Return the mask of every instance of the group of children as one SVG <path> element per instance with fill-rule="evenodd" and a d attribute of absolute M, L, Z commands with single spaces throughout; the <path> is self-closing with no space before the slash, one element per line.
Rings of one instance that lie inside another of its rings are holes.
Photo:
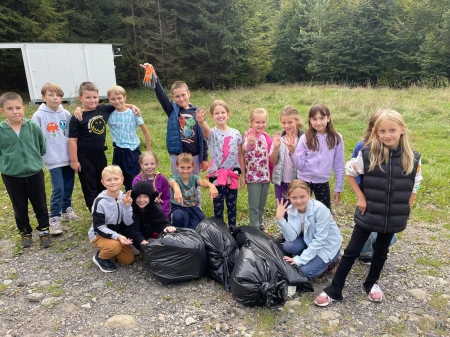
<path fill-rule="evenodd" d="M 0 169 L 4 183 L 13 204 L 17 226 L 22 236 L 22 246 L 29 247 L 32 242 L 27 206 L 29 199 L 36 214 L 41 245 L 47 248 L 51 243 L 50 235 L 62 233 L 61 221 L 79 219 L 71 207 L 71 197 L 74 184 L 74 172 L 78 173 L 86 205 L 92 213 L 92 225 L 89 231 L 89 239 L 99 250 L 92 259 L 104 273 L 116 270 L 112 256 L 125 265 L 131 264 L 141 245 L 162 232 L 173 232 L 178 227 L 194 228 L 206 217 L 202 211 L 200 187 L 208 188 L 214 205 L 214 217 L 224 220 L 225 203 L 230 231 L 236 230 L 238 189 L 247 186 L 250 224 L 264 230 L 264 215 L 270 184 L 274 183 L 277 202 L 276 222 L 284 236 L 285 261 L 298 266 L 311 279 L 339 265 L 332 283 L 314 302 L 321 307 L 340 299 L 346 276 L 368 239 L 373 243 L 373 256 L 363 256 L 362 261 L 372 265 L 364 285 L 371 301 L 382 301 L 383 295 L 377 283 L 391 244 L 395 241 L 395 233 L 405 229 L 410 209 L 421 180 L 420 155 L 412 150 L 406 134 L 406 126 L 400 114 L 391 110 L 380 110 L 373 115 L 364 136 L 351 161 L 344 165 L 344 139 L 334 129 L 329 109 L 323 104 L 313 105 L 308 114 L 308 128 L 305 133 L 298 111 L 289 105 L 280 112 L 280 121 L 283 131 L 271 137 L 266 133 L 267 111 L 261 107 L 252 111 L 249 118 L 250 128 L 243 134 L 227 125 L 230 114 L 229 106 L 223 100 L 214 100 L 208 112 L 215 126 L 211 128 L 206 120 L 206 111 L 191 104 L 187 84 L 177 81 L 172 86 L 172 103 L 156 78 L 155 94 L 168 118 L 166 144 L 170 157 L 172 175 L 168 180 L 157 170 L 158 158 L 150 149 L 150 135 L 136 106 L 127 104 L 125 89 L 113 85 L 108 91 L 109 104 L 99 104 L 98 89 L 92 82 L 85 82 L 80 85 L 79 98 L 83 108 L 77 108 L 73 117 L 61 106 L 63 92 L 57 84 L 47 83 L 42 89 L 43 103 L 32 118 L 35 123 L 23 118 L 25 108 L 19 95 L 7 92 L 0 97 L 0 109 L 7 119 L 0 124 Z M 342 193 L 345 174 L 357 197 L 354 232 L 348 246 L 340 258 L 341 234 L 331 214 L 331 196 L 329 180 L 333 171 L 335 178 L 333 201 L 336 206 Z M 42 167 L 44 162 L 49 171 L 52 182 L 51 210 L 48 216 Z M 106 123 L 110 127 L 114 150 L 112 165 L 106 166 Z M 140 153 L 137 126 L 144 132 L 147 152 Z M 200 177 L 200 170 L 207 171 L 206 180 Z M 127 193 L 120 191 L 123 183 Z M 208 164 L 208 149 L 211 159 Z"/>

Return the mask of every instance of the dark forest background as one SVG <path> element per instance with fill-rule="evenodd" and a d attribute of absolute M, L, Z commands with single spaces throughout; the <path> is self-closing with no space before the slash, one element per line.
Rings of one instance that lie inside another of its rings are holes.
<path fill-rule="evenodd" d="M 194 88 L 224 88 L 255 85 L 262 82 L 291 82 L 330 83 L 354 86 L 379 85 L 397 88 L 413 85 L 448 86 L 450 75 L 450 0 L 163 0 L 3 0 L 0 6 L 0 42 L 25 42 L 120 43 L 123 56 L 115 59 L 117 83 L 127 87 L 138 87 L 144 74 L 137 64 L 147 62 L 154 64 L 159 76 L 165 84 L 181 78 Z M 22 57 L 18 50 L 0 50 L 0 88 L 26 88 Z"/>

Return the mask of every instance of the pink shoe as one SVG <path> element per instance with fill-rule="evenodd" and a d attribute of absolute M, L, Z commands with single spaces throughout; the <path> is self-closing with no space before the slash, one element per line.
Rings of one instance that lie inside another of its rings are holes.
<path fill-rule="evenodd" d="M 322 292 L 319 296 L 318 295 L 314 301 L 314 304 L 321 307 L 325 307 L 329 305 L 331 302 L 335 301 L 324 292 Z"/>
<path fill-rule="evenodd" d="M 384 295 L 378 284 L 374 284 L 371 290 L 368 294 L 368 297 L 370 301 L 375 302 L 380 302 L 383 300 L 384 296 Z"/>

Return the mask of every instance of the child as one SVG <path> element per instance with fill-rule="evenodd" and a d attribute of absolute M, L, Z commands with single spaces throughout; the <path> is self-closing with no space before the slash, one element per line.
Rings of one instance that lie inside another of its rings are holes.
<path fill-rule="evenodd" d="M 377 283 L 386 260 L 392 238 L 395 233 L 402 231 L 406 228 L 411 206 L 422 179 L 420 154 L 412 150 L 406 134 L 406 125 L 402 117 L 398 112 L 391 110 L 384 110 L 377 119 L 365 147 L 359 152 L 358 157 L 350 160 L 346 165 L 346 174 L 348 182 L 357 196 L 357 205 L 354 216 L 355 224 L 352 235 L 332 282 L 313 302 L 319 306 L 327 306 L 333 301 L 343 299 L 342 292 L 346 278 L 351 269 L 354 262 L 372 231 L 379 232 L 373 247 L 374 253 L 369 272 L 364 283 L 364 287 L 370 301 L 381 302 L 385 296 Z M 365 175 L 360 188 L 354 178 L 359 175 Z"/>
<path fill-rule="evenodd" d="M 139 163 L 141 168 L 141 172 L 134 179 L 132 183 L 133 188 L 139 181 L 147 181 L 151 183 L 154 191 L 158 192 L 159 194 L 155 201 L 161 205 L 162 210 L 165 216 L 168 221 L 171 212 L 170 201 L 170 189 L 169 184 L 166 178 L 160 172 L 156 171 L 156 169 L 159 163 L 155 153 L 151 151 L 147 151 L 139 156 Z"/>
<path fill-rule="evenodd" d="M 147 244 L 149 239 L 162 232 L 175 232 L 176 228 L 170 225 L 170 223 L 166 218 L 159 204 L 155 203 L 155 199 L 157 198 L 159 193 L 154 190 L 151 184 L 147 181 L 139 181 L 134 186 L 131 192 L 133 215 L 133 224 L 130 226 L 125 226 L 123 230 L 123 234 L 130 238 L 133 242 L 134 246 L 138 252 L 141 244 Z"/>
<path fill-rule="evenodd" d="M 359 258 L 360 262 L 365 265 L 370 265 L 372 260 L 373 254 L 373 247 L 372 249 L 373 244 L 376 240 L 377 236 L 377 232 L 372 232 L 369 237 L 361 251 Z M 357 157 L 365 142 L 367 142 L 377 119 L 382 112 L 382 110 L 379 110 L 372 114 L 369 120 L 368 126 L 364 132 L 363 139 L 356 145 L 351 158 L 357 158 Z M 390 246 L 391 246 L 398 240 L 395 233 L 392 239 Z M 360 185 L 362 176 L 356 176 L 355 178 L 359 186 Z"/>
<path fill-rule="evenodd" d="M 296 148 L 293 137 L 287 137 L 287 143 L 292 161 L 297 170 L 297 178 L 306 182 L 314 194 L 316 199 L 324 204 L 331 209 L 329 181 L 333 169 L 335 177 L 334 206 L 338 205 L 340 194 L 343 188 L 344 170 L 344 145 L 341 135 L 334 130 L 331 119 L 330 112 L 327 106 L 323 104 L 319 104 L 312 107 L 309 112 L 308 120 L 309 128 L 303 136 L 301 136 Z"/>
<path fill-rule="evenodd" d="M 187 85 L 183 82 L 179 81 L 174 82 L 171 87 L 171 91 L 174 102 L 171 102 L 164 91 L 158 78 L 157 77 L 155 92 L 157 98 L 168 118 L 166 140 L 166 144 L 170 157 L 171 170 L 173 175 L 177 174 L 176 167 L 177 156 L 182 153 L 189 153 L 193 156 L 195 164 L 193 174 L 200 175 L 200 169 L 205 172 L 208 168 L 207 153 L 208 148 L 201 129 L 196 120 L 196 116 L 197 108 L 189 103 L 190 96 L 190 92 Z M 152 66 L 148 63 L 139 66 L 145 68 Z"/>
<path fill-rule="evenodd" d="M 128 265 L 132 263 L 134 259 L 133 253 L 131 249 L 132 241 L 123 235 L 119 234 L 120 226 L 129 226 L 133 223 L 131 203 L 131 190 L 125 194 L 120 190 L 124 179 L 120 167 L 113 165 L 109 165 L 102 170 L 102 178 L 101 182 L 106 189 L 100 193 L 94 202 L 92 209 L 92 216 L 93 222 L 89 230 L 88 234 L 90 242 L 100 250 L 94 255 L 93 260 L 94 264 L 98 266 L 101 271 L 106 272 L 114 272 L 117 268 L 110 259 L 116 257 L 119 262 L 124 265 Z"/>
<path fill-rule="evenodd" d="M 21 244 L 25 249 L 32 245 L 32 229 L 30 225 L 28 213 L 28 200 L 30 200 L 38 222 L 37 230 L 39 231 L 40 243 L 42 247 L 48 248 L 52 243 L 49 233 L 49 219 L 46 198 L 43 168 L 44 163 L 42 157 L 46 152 L 46 145 L 45 138 L 39 126 L 34 122 L 24 118 L 25 109 L 22 98 L 18 94 L 11 92 L 0 95 L 0 110 L 7 120 L 0 123 L 0 170 L 3 181 L 13 206 L 16 224 L 21 236 Z"/>
<path fill-rule="evenodd" d="M 50 174 L 52 185 L 52 192 L 50 204 L 50 234 L 54 235 L 62 233 L 61 221 L 65 221 L 80 220 L 80 217 L 75 214 L 71 206 L 73 189 L 74 185 L 75 173 L 70 166 L 69 144 L 68 133 L 68 125 L 71 115 L 61 104 L 64 93 L 59 85 L 52 83 L 46 83 L 41 90 L 42 98 L 44 101 L 33 115 L 31 119 L 40 126 L 46 138 L 46 153 L 43 157 L 44 163 Z"/>
<path fill-rule="evenodd" d="M 269 157 L 269 151 L 272 144 L 272 138 L 265 132 L 267 120 L 267 113 L 265 109 L 261 108 L 257 108 L 251 112 L 250 119 L 250 127 L 244 135 L 244 142 L 243 149 L 245 153 L 245 178 L 247 185 L 249 209 L 249 218 L 251 226 L 259 227 L 261 230 L 266 231 L 263 225 L 265 206 L 267 201 L 270 184 L 271 174 L 273 166 L 270 162 Z"/>
<path fill-rule="evenodd" d="M 176 167 L 178 174 L 173 176 L 169 179 L 169 183 L 171 190 L 171 204 L 172 214 L 171 212 L 172 224 L 176 227 L 181 227 L 195 229 L 200 222 L 206 218 L 202 210 L 198 207 L 200 199 L 200 194 L 198 186 L 209 188 L 209 195 L 213 200 L 218 194 L 217 188 L 214 185 L 207 181 L 202 179 L 197 175 L 193 175 L 194 165 L 194 160 L 191 154 L 187 153 L 182 153 L 177 158 Z"/>
<path fill-rule="evenodd" d="M 197 113 L 197 121 L 201 128 L 212 157 L 207 176 L 210 182 L 214 184 L 218 191 L 218 196 L 213 199 L 214 207 L 214 216 L 223 221 L 224 199 L 226 199 L 227 207 L 228 223 L 230 231 L 234 232 L 236 228 L 237 204 L 237 199 L 239 183 L 242 189 L 245 185 L 245 174 L 241 173 L 245 166 L 242 148 L 242 138 L 239 131 L 227 126 L 227 121 L 231 115 L 227 104 L 221 100 L 215 100 L 210 107 L 210 116 L 216 124 L 215 128 L 210 129 L 204 118 L 206 113 L 201 107 Z"/>
<path fill-rule="evenodd" d="M 270 155 L 270 161 L 274 166 L 272 177 L 272 181 L 275 187 L 275 192 L 276 198 L 279 202 L 283 198 L 291 181 L 297 178 L 297 171 L 293 164 L 289 155 L 289 151 L 285 144 L 286 140 L 286 136 L 293 137 L 295 146 L 297 146 L 298 140 L 304 133 L 302 130 L 303 125 L 298 112 L 293 106 L 285 106 L 280 114 L 280 121 L 284 130 L 281 134 L 279 133 L 274 135 L 272 144 L 269 155 Z M 287 221 L 287 212 L 284 217 Z M 287 201 L 289 206 L 289 198 Z"/>
<path fill-rule="evenodd" d="M 136 127 L 140 128 L 144 135 L 146 144 L 146 150 L 150 152 L 151 146 L 150 134 L 141 117 L 137 117 L 131 110 L 125 106 L 126 96 L 126 90 L 120 86 L 114 85 L 109 88 L 107 92 L 109 102 L 115 107 L 115 111 L 111 114 L 107 122 L 110 127 L 114 150 L 112 164 L 117 165 L 121 168 L 124 175 L 124 185 L 126 191 L 131 190 L 133 178 L 139 173 L 140 168 L 139 161 L 139 157 L 141 153 L 139 147 L 140 141 L 136 131 Z"/>
<path fill-rule="evenodd" d="M 106 123 L 111 113 L 115 110 L 114 106 L 107 104 L 99 105 L 98 89 L 94 83 L 90 82 L 83 82 L 79 88 L 79 99 L 84 108 L 82 115 L 78 121 L 76 112 L 70 121 L 69 132 L 69 149 L 71 162 L 70 165 L 73 170 L 78 173 L 86 205 L 90 211 L 94 200 L 98 194 L 102 192 L 103 188 L 101 181 L 102 170 L 108 165 L 105 154 L 106 146 Z M 134 110 L 135 112 L 140 110 L 131 105 L 126 105 Z"/>
<path fill-rule="evenodd" d="M 315 200 L 310 197 L 310 189 L 306 183 L 298 179 L 294 179 L 288 186 L 286 193 L 293 207 L 288 207 L 288 202 L 283 199 L 277 201 L 277 207 L 275 219 L 286 240 L 283 245 L 283 250 L 287 253 L 295 256 L 292 258 L 285 255 L 284 260 L 292 264 L 296 264 L 299 268 L 309 279 L 314 278 L 319 276 L 328 270 L 332 270 L 339 262 L 340 248 L 342 242 L 342 238 L 339 230 L 328 208 L 320 202 Z M 286 221 L 284 216 L 287 212 L 288 220 Z"/>

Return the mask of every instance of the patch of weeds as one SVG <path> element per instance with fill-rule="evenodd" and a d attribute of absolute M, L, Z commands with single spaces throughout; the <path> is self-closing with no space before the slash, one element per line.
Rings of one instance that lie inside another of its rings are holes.
<path fill-rule="evenodd" d="M 439 310 L 443 310 L 447 307 L 448 303 L 448 300 L 445 298 L 441 297 L 442 293 L 442 292 L 439 291 L 435 291 L 432 295 L 431 300 L 430 298 L 429 305 L 434 309 Z"/>
<path fill-rule="evenodd" d="M 339 325 L 335 325 L 323 324 L 322 327 L 322 333 L 325 335 L 330 335 L 335 333 L 340 330 L 340 329 Z"/>
<path fill-rule="evenodd" d="M 4 284 L 0 284 L 0 292 L 1 292 L 5 291 L 8 287 L 8 285 Z"/>
<path fill-rule="evenodd" d="M 105 286 L 108 287 L 112 287 L 114 284 L 115 283 L 111 280 L 109 280 L 105 282 Z"/>
<path fill-rule="evenodd" d="M 306 297 L 303 296 L 298 299 L 301 304 L 300 306 L 297 306 L 295 310 L 296 312 L 299 316 L 303 316 L 309 313 L 311 306 L 311 301 Z"/>
<path fill-rule="evenodd" d="M 222 300 L 225 296 L 225 294 L 223 293 L 218 293 L 214 295 L 213 298 L 213 299 L 219 301 L 217 300 Z"/>
<path fill-rule="evenodd" d="M 19 238 L 19 241 L 15 243 L 14 247 L 13 248 L 12 253 L 15 257 L 16 256 L 20 255 L 24 253 L 24 248 L 21 244 Z"/>
<path fill-rule="evenodd" d="M 201 301 L 197 301 L 193 304 L 198 308 L 202 306 L 202 302 Z"/>
<path fill-rule="evenodd" d="M 15 272 L 13 272 L 7 276 L 6 275 L 6 279 L 12 280 L 17 278 L 18 276 L 18 274 L 16 270 Z"/>
<path fill-rule="evenodd" d="M 442 262 L 428 258 L 417 258 L 415 262 L 422 265 L 435 267 L 436 268 L 440 268 L 442 264 Z"/>
<path fill-rule="evenodd" d="M 392 335 L 397 335 L 401 336 L 404 331 L 405 331 L 406 327 L 405 323 L 404 322 L 400 322 L 392 325 L 385 326 L 383 330 L 387 332 Z"/>
<path fill-rule="evenodd" d="M 167 294 L 162 297 L 162 298 L 164 301 L 168 301 L 172 300 L 172 297 L 169 295 Z"/>
<path fill-rule="evenodd" d="M 264 308 L 257 311 L 255 321 L 255 330 L 259 330 L 266 331 L 270 330 L 275 326 L 277 313 L 276 311 L 267 309 L 268 308 Z"/>
<path fill-rule="evenodd" d="M 443 224 L 443 228 L 444 228 L 448 230 L 450 230 L 450 224 Z"/>
<path fill-rule="evenodd" d="M 423 331 L 428 331 L 432 329 L 433 329 L 434 325 L 432 321 L 424 317 L 420 317 L 419 320 L 418 324 L 420 329 Z"/>
<path fill-rule="evenodd" d="M 179 300 L 184 302 L 185 301 L 187 300 L 187 296 L 183 295 L 179 297 Z"/>
<path fill-rule="evenodd" d="M 422 271 L 418 274 L 422 275 L 439 276 L 441 275 L 440 271 L 439 271 L 435 269 L 428 269 L 423 271 Z"/>
<path fill-rule="evenodd" d="M 212 332 L 214 328 L 214 324 L 210 322 L 206 324 L 205 327 L 206 332 Z"/>
<path fill-rule="evenodd" d="M 52 252 L 57 253 L 62 253 L 70 249 L 72 249 L 77 245 L 75 242 L 67 240 L 67 241 L 58 242 L 58 243 L 52 250 Z"/>
<path fill-rule="evenodd" d="M 53 330 L 56 331 L 57 331 L 61 328 L 57 325 L 55 325 L 54 327 L 53 325 Z"/>
<path fill-rule="evenodd" d="M 63 295 L 64 293 L 64 288 L 63 290 L 60 284 L 53 284 L 55 285 L 50 285 L 46 287 L 46 291 L 50 292 L 53 296 L 58 297 Z"/>
<path fill-rule="evenodd" d="M 124 292 L 126 291 L 126 285 L 120 285 L 119 287 L 119 291 Z"/>
<path fill-rule="evenodd" d="M 432 241 L 437 241 L 438 239 L 438 237 L 434 235 L 431 235 L 430 237 L 429 235 L 429 239 Z"/>

